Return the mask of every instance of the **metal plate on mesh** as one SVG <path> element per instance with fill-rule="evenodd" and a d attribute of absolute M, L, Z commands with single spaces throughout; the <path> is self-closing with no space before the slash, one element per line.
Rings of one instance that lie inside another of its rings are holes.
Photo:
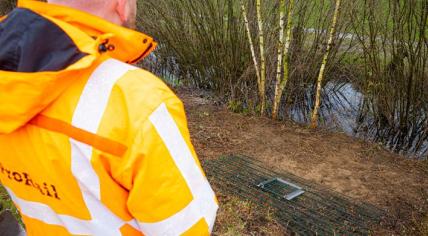
<path fill-rule="evenodd" d="M 303 194 L 304 190 L 300 187 L 288 181 L 284 180 L 280 178 L 272 178 L 274 179 L 267 180 L 257 185 L 260 188 L 271 193 L 280 198 L 283 198 L 290 201 L 291 200 Z"/>
<path fill-rule="evenodd" d="M 379 225 L 384 213 L 374 206 L 356 201 L 326 188 L 305 180 L 285 171 L 278 172 L 266 167 L 263 163 L 252 158 L 240 156 L 228 156 L 202 163 L 212 184 L 219 190 L 253 202 L 264 208 L 268 207 L 273 210 L 278 220 L 290 233 L 301 235 L 372 235 L 371 228 Z M 297 197 L 288 195 L 304 189 L 305 192 Z M 283 181 L 287 183 L 288 188 L 284 188 Z M 289 196 L 292 200 L 286 200 L 285 196 Z"/>

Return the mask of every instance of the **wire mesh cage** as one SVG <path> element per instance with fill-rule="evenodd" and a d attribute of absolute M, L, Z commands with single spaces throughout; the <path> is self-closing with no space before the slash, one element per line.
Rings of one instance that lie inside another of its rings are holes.
<path fill-rule="evenodd" d="M 371 229 L 379 224 L 384 214 L 381 210 L 371 205 L 357 202 L 331 190 L 321 188 L 310 182 L 286 172 L 279 173 L 266 167 L 260 162 L 252 158 L 240 156 L 227 156 L 214 160 L 210 160 L 203 163 L 205 169 L 210 180 L 223 191 L 231 193 L 246 200 L 250 200 L 262 206 L 268 206 L 273 209 L 279 223 L 285 227 L 288 232 L 299 235 L 372 235 Z"/>

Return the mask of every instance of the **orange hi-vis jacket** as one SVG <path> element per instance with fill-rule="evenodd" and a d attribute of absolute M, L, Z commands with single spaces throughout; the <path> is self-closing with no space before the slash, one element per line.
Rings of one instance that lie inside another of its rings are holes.
<path fill-rule="evenodd" d="M 165 84 L 151 73 L 127 64 L 140 60 L 150 53 L 156 45 L 152 38 L 137 32 L 112 24 L 92 15 L 65 7 L 27 0 L 18 3 L 18 7 L 0 21 L 0 180 L 21 213 L 28 235 L 195 235 L 208 235 L 212 230 L 218 206 L 215 196 L 203 172 L 191 143 L 184 110 L 182 103 Z"/>

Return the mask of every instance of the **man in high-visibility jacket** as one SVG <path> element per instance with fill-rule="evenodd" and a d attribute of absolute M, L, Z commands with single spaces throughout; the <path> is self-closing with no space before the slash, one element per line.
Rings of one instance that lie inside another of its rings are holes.
<path fill-rule="evenodd" d="M 18 7 L 0 20 L 0 178 L 20 212 L 29 235 L 208 235 L 212 230 L 218 206 L 215 196 L 203 172 L 191 143 L 184 110 L 181 102 L 163 82 L 150 73 L 128 64 L 139 61 L 150 53 L 156 45 L 152 38 L 119 25 L 132 25 L 132 20 L 135 16 L 135 0 L 88 0 L 50 1 L 55 4 L 26 0 L 20 0 Z"/>

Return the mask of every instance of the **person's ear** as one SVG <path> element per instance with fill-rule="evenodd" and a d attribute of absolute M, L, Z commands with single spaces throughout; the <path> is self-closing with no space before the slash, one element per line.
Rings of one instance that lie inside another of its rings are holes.
<path fill-rule="evenodd" d="M 116 12 L 117 12 L 122 22 L 123 23 L 127 21 L 129 16 L 129 9 L 128 0 L 117 0 Z"/>

